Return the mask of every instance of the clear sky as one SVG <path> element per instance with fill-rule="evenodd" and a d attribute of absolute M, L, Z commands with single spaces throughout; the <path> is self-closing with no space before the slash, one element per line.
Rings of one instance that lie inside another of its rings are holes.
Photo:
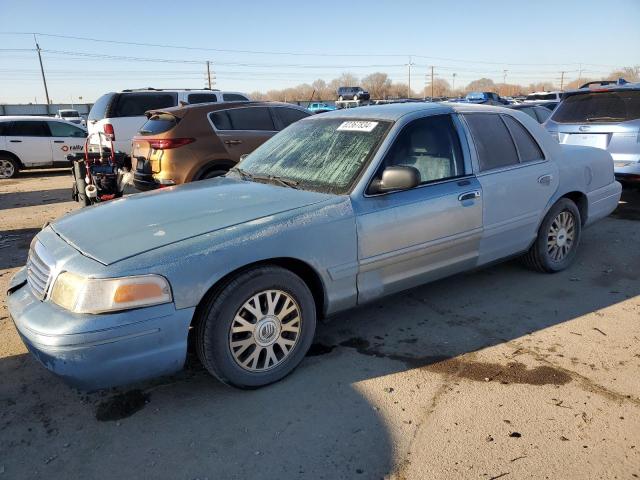
<path fill-rule="evenodd" d="M 127 45 L 38 35 L 52 102 L 91 101 L 107 91 L 147 86 L 196 88 L 205 86 L 205 60 L 211 61 L 217 88 L 248 92 L 293 86 L 319 78 L 329 81 L 346 71 L 361 76 L 383 70 L 394 80 L 407 82 L 407 63 L 412 62 L 412 87 L 422 89 L 430 65 L 435 65 L 436 75 L 451 82 L 456 72 L 456 87 L 483 76 L 502 82 L 505 69 L 507 82 L 526 84 L 542 81 L 558 82 L 561 71 L 566 71 L 565 81 L 577 78 L 582 67 L 582 77 L 603 77 L 615 67 L 640 65 L 640 0 L 617 0 L 613 2 L 582 0 L 546 0 L 332 1 L 164 1 L 18 1 L 0 0 L 0 102 L 43 102 L 44 95 L 36 53 L 34 49 L 33 36 L 14 34 L 10 32 L 34 32 L 128 42 L 157 44 L 162 46 Z M 181 45 L 190 49 L 169 48 Z"/>

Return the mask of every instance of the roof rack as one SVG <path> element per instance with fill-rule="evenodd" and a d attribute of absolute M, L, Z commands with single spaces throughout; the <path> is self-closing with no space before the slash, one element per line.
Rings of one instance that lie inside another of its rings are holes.
<path fill-rule="evenodd" d="M 594 81 L 588 82 L 580 86 L 580 88 L 588 88 L 592 86 L 593 85 L 603 86 L 612 85 L 624 85 L 628 83 L 625 79 L 621 78 L 617 79 L 619 80 L 606 80 Z"/>
<path fill-rule="evenodd" d="M 205 88 L 163 88 L 146 87 L 142 88 L 128 89 L 123 89 L 122 92 L 128 92 L 151 91 L 171 91 L 175 90 L 192 91 L 200 91 L 204 90 L 211 91 L 220 91 L 219 89 Z"/>

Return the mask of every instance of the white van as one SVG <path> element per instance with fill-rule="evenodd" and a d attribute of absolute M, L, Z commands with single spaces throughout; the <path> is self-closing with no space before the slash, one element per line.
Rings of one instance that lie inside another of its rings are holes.
<path fill-rule="evenodd" d="M 31 168 L 40 168 L 70 165 L 66 158 L 68 154 L 83 151 L 85 141 L 87 134 L 85 130 L 64 120 L 41 116 L 5 116 L 0 118 L 0 179 L 14 177 L 20 169 Z"/>
<path fill-rule="evenodd" d="M 215 102 L 248 101 L 249 97 L 243 93 L 204 89 L 200 90 L 180 89 L 160 89 L 149 88 L 145 89 L 131 89 L 108 93 L 102 96 L 95 102 L 88 115 L 87 125 L 89 134 L 102 131 L 113 139 L 115 149 L 124 152 L 129 153 L 131 149 L 131 140 L 138 132 L 147 119 L 144 114 L 148 110 L 162 109 L 180 105 Z"/>

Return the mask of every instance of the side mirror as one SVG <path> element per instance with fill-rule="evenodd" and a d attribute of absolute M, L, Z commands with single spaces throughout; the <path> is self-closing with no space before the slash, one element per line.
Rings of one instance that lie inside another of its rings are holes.
<path fill-rule="evenodd" d="M 415 187 L 420 184 L 421 180 L 419 171 L 415 168 L 410 166 L 391 166 L 384 169 L 381 179 L 377 179 L 372 182 L 370 189 L 370 193 L 381 193 L 402 190 L 407 190 Z"/>

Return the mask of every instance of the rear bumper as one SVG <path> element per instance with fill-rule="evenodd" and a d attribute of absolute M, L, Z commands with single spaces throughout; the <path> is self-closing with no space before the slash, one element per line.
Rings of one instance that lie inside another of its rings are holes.
<path fill-rule="evenodd" d="M 160 184 L 156 182 L 151 174 L 147 174 L 135 172 L 133 182 L 135 188 L 142 191 L 147 191 L 156 189 L 160 187 Z"/>
<path fill-rule="evenodd" d="M 35 298 L 27 285 L 23 285 L 25 274 L 22 268 L 11 281 L 7 301 L 9 313 L 26 347 L 42 365 L 71 385 L 84 390 L 93 390 L 127 384 L 174 372 L 181 369 L 186 358 L 188 330 L 194 312 L 193 308 L 176 310 L 173 304 L 169 304 L 110 314 L 100 314 L 102 329 L 77 333 L 67 333 L 71 330 L 77 330 L 78 322 L 83 322 L 84 315 L 73 314 L 47 301 L 40 301 Z M 41 318 L 47 318 L 47 331 L 42 330 Z"/>
<path fill-rule="evenodd" d="M 621 184 L 615 181 L 603 187 L 588 193 L 587 195 L 588 203 L 588 216 L 584 226 L 589 225 L 611 214 L 617 207 L 621 196 L 622 188 Z"/>

